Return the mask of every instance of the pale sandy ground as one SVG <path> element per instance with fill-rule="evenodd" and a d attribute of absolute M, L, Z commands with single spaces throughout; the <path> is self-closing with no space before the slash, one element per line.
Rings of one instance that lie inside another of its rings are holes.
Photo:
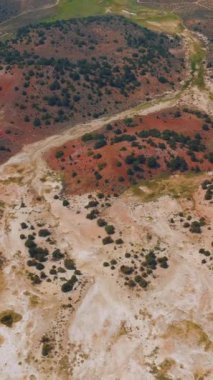
<path fill-rule="evenodd" d="M 63 380 L 98 379 L 123 380 L 181 379 L 212 379 L 212 342 L 213 337 L 212 322 L 213 317 L 212 302 L 212 270 L 201 264 L 201 256 L 198 252 L 200 248 L 211 249 L 212 231 L 208 229 L 212 222 L 212 206 L 203 201 L 203 190 L 195 193 L 195 209 L 190 201 L 179 202 L 168 196 L 164 196 L 155 201 L 145 203 L 129 191 L 117 199 L 112 199 L 110 208 L 103 210 L 103 216 L 116 226 L 116 237 L 121 230 L 122 237 L 126 243 L 115 251 L 109 246 L 103 246 L 98 236 L 105 236 L 102 229 L 97 226 L 96 222 L 85 219 L 86 211 L 84 207 L 88 201 L 87 196 L 71 198 L 69 208 L 63 208 L 61 200 L 53 200 L 53 195 L 59 192 L 60 184 L 51 174 L 48 178 L 43 184 L 43 199 L 39 202 L 35 200 L 37 190 L 36 183 L 32 186 L 21 183 L 1 182 L 1 201 L 5 203 L 1 224 L 0 249 L 7 260 L 3 268 L 2 277 L 4 281 L 1 292 L 1 311 L 11 309 L 22 315 L 22 319 L 11 328 L 0 325 L 0 364 L 2 380 Z M 44 221 L 51 229 L 58 246 L 76 260 L 77 265 L 83 274 L 81 282 L 68 301 L 69 294 L 62 294 L 59 281 L 32 286 L 26 275 L 25 259 L 27 255 L 23 242 L 19 238 L 21 231 L 20 224 L 24 220 L 32 223 Z M 166 248 L 169 259 L 169 269 L 157 269 L 157 276 L 151 283 L 147 291 L 125 288 L 118 268 L 114 271 L 103 267 L 103 261 L 108 261 L 113 258 L 123 257 L 125 252 L 131 249 L 131 242 L 138 248 L 153 248 L 157 243 Z M 177 221 L 173 227 L 168 221 L 186 208 L 191 215 L 207 217 L 207 225 L 201 235 L 197 236 L 185 231 Z M 54 338 L 54 355 L 49 358 L 41 358 L 41 338 L 45 333 Z M 27 208 L 20 208 L 20 199 L 25 202 Z M 64 307 L 71 302 L 72 308 Z"/>

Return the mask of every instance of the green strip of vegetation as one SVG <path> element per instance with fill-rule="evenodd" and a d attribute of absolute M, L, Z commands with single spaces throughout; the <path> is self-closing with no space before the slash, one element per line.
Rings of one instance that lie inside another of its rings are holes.
<path fill-rule="evenodd" d="M 204 78 L 204 68 L 203 61 L 205 58 L 205 51 L 202 46 L 201 43 L 197 42 L 194 42 L 193 49 L 194 51 L 191 55 L 190 60 L 191 64 L 191 68 L 194 79 L 193 81 L 195 85 L 196 85 L 201 89 L 205 87 Z"/>
<path fill-rule="evenodd" d="M 181 22 L 178 16 L 171 12 L 152 9 L 144 7 L 136 2 L 136 0 L 80 0 L 61 0 L 56 8 L 55 13 L 52 17 L 47 18 L 45 21 L 49 22 L 58 20 L 82 17 L 101 15 L 109 13 L 114 14 L 122 15 L 130 19 L 140 25 L 144 26 L 148 26 L 151 28 L 152 23 Z M 155 25 L 155 29 L 158 27 Z"/>

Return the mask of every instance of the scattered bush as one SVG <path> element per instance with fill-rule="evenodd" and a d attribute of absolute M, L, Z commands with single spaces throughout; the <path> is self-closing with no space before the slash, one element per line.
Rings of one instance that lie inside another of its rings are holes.
<path fill-rule="evenodd" d="M 195 233 L 200 233 L 202 232 L 200 224 L 201 223 L 197 221 L 193 221 L 191 224 L 190 228 L 190 232 Z"/>
<path fill-rule="evenodd" d="M 65 199 L 63 201 L 63 206 L 65 207 L 69 206 L 69 201 Z"/>
<path fill-rule="evenodd" d="M 113 238 L 112 240 L 111 236 L 106 236 L 106 237 L 102 239 L 103 246 L 104 245 L 105 245 L 113 243 Z"/>
<path fill-rule="evenodd" d="M 74 275 L 73 275 L 70 280 L 69 280 L 62 285 L 61 288 L 62 292 L 65 292 L 63 293 L 69 292 L 73 290 L 74 286 L 78 280 L 76 276 Z"/>
<path fill-rule="evenodd" d="M 64 256 L 64 254 L 59 250 L 61 249 L 57 249 L 52 252 L 52 257 L 53 261 L 57 261 L 61 260 Z"/>
<path fill-rule="evenodd" d="M 52 234 L 50 232 L 48 229 L 40 229 L 38 233 L 39 236 L 42 237 L 46 237 Z"/>
<path fill-rule="evenodd" d="M 120 270 L 123 274 L 128 275 L 132 274 L 134 272 L 134 268 L 132 267 L 130 267 L 126 265 L 122 265 L 120 268 Z"/>
<path fill-rule="evenodd" d="M 97 220 L 97 223 L 99 227 L 103 227 L 106 226 L 107 223 L 104 219 L 100 218 Z"/>
<path fill-rule="evenodd" d="M 58 151 L 55 153 L 55 157 L 58 159 L 62 158 L 64 156 L 64 152 L 62 151 Z"/>
<path fill-rule="evenodd" d="M 158 168 L 159 166 L 158 162 L 157 161 L 156 157 L 152 156 L 148 158 L 147 161 L 147 166 L 150 168 Z"/>
<path fill-rule="evenodd" d="M 76 266 L 74 260 L 70 259 L 71 258 L 66 258 L 64 261 L 64 265 L 66 269 L 71 270 L 75 270 L 76 268 Z"/>
<path fill-rule="evenodd" d="M 169 161 L 167 165 L 169 169 L 170 168 L 173 171 L 179 170 L 179 171 L 183 172 L 187 170 L 188 170 L 188 166 L 184 158 L 183 158 L 179 156 L 178 156 L 174 158 L 173 158 Z"/>

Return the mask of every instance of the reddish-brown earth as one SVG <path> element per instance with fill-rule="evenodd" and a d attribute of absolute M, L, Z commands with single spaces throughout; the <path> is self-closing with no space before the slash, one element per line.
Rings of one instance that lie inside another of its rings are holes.
<path fill-rule="evenodd" d="M 97 140 L 97 133 L 92 136 L 84 136 L 83 140 L 92 138 L 86 142 L 81 139 L 70 141 L 63 146 L 52 150 L 46 155 L 47 162 L 52 169 L 61 173 L 64 180 L 64 189 L 71 194 L 82 194 L 86 192 L 97 190 L 106 193 L 119 193 L 132 184 L 136 183 L 142 179 L 146 179 L 164 172 L 180 170 L 182 171 L 191 170 L 212 170 L 213 166 L 213 161 L 208 149 L 209 144 L 213 138 L 213 126 L 212 122 L 207 115 L 190 112 L 179 111 L 174 109 L 129 120 L 134 126 L 127 126 L 129 119 L 115 122 L 98 131 L 99 135 L 104 135 Z M 155 137 L 151 136 L 143 137 L 139 136 L 142 131 L 151 131 L 156 130 L 150 134 L 155 135 L 160 131 L 160 137 Z M 112 140 L 115 138 L 123 137 L 128 134 L 127 139 L 135 141 L 126 141 L 116 142 Z M 102 147 L 95 150 L 95 144 L 99 141 L 104 141 L 107 143 Z M 167 139 L 165 131 L 176 132 L 178 135 L 171 137 Z M 178 156 L 182 158 L 180 166 L 173 159 Z M 136 160 L 134 162 L 128 161 L 127 156 L 133 156 Z M 156 163 L 150 160 L 151 155 L 156 158 Z M 184 142 L 181 141 L 188 136 L 190 138 Z M 173 167 L 169 166 L 173 161 Z"/>
<path fill-rule="evenodd" d="M 0 114 L 1 128 L 3 136 L 1 141 L 0 162 L 5 161 L 25 144 L 55 133 L 62 129 L 69 123 L 69 126 L 108 114 L 112 114 L 131 107 L 143 101 L 149 100 L 156 96 L 179 87 L 181 82 L 185 75 L 184 53 L 182 42 L 178 37 L 170 38 L 162 34 L 155 33 L 142 28 L 121 17 L 113 16 L 106 16 L 86 19 L 57 22 L 49 25 L 40 25 L 22 28 L 15 39 L 0 44 Z"/>

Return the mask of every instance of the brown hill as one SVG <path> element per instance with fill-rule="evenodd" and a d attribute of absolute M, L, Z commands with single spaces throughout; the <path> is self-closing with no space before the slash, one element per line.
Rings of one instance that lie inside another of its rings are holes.
<path fill-rule="evenodd" d="M 122 17 L 112 16 L 106 16 L 77 20 L 59 22 L 20 29 L 16 38 L 0 45 L 0 80 L 1 134 L 2 142 L 1 161 L 5 160 L 24 144 L 54 133 L 69 123 L 71 125 L 108 114 L 112 114 L 128 108 L 178 87 L 185 75 L 184 53 L 182 43 L 179 37 L 172 38 L 142 28 Z"/>

